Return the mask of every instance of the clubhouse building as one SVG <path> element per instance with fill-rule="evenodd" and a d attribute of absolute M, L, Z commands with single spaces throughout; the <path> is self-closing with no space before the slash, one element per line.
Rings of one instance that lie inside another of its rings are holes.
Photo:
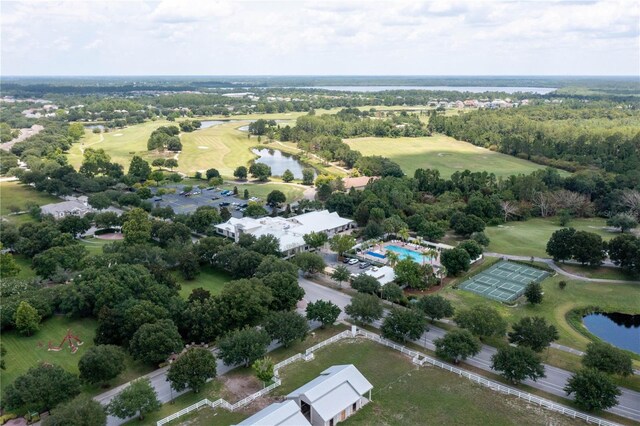
<path fill-rule="evenodd" d="M 291 257 L 297 253 L 311 249 L 305 242 L 303 236 L 315 232 L 325 232 L 329 238 L 338 233 L 351 229 L 354 222 L 349 219 L 342 218 L 337 213 L 324 210 L 307 213 L 289 218 L 275 217 L 252 218 L 248 217 L 239 218 L 231 218 L 226 222 L 216 225 L 216 232 L 220 235 L 232 238 L 237 242 L 241 234 L 251 234 L 257 238 L 264 235 L 271 235 L 279 239 L 280 250 L 285 258 Z"/>

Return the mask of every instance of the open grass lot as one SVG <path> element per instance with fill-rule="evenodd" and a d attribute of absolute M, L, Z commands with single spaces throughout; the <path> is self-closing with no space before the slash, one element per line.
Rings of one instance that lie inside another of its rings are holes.
<path fill-rule="evenodd" d="M 556 218 L 533 218 L 522 222 L 509 222 L 504 225 L 485 228 L 485 232 L 491 241 L 486 251 L 526 256 L 550 257 L 546 254 L 546 245 L 553 232 L 562 228 Z M 609 231 L 603 218 L 589 218 L 587 219 L 573 219 L 568 226 L 576 229 L 598 234 L 607 241 L 620 233 Z"/>
<path fill-rule="evenodd" d="M 24 211 L 29 203 L 34 203 L 40 206 L 61 201 L 59 198 L 50 195 L 39 191 L 27 185 L 21 184 L 15 180 L 10 182 L 0 182 L 0 215 L 6 215 L 10 213 L 13 207 L 19 208 Z M 11 220 L 25 215 L 13 216 L 9 217 Z M 29 215 L 25 216 L 30 219 Z"/>
<path fill-rule="evenodd" d="M 581 266 L 583 265 L 557 263 L 557 265 L 564 270 L 573 274 L 590 278 L 608 279 L 617 280 L 640 280 L 640 277 L 630 274 L 619 268 L 602 266 L 598 267 L 592 267 L 587 265 Z"/>
<path fill-rule="evenodd" d="M 88 237 L 90 238 L 78 239 L 79 243 L 85 247 L 91 256 L 99 255 L 103 253 L 103 247 L 108 244 L 113 243 L 114 241 L 95 238 L 96 237 Z"/>
<path fill-rule="evenodd" d="M 301 199 L 305 188 L 307 187 L 300 185 L 288 184 L 275 182 L 257 183 L 234 182 L 232 183 L 227 183 L 221 186 L 222 189 L 231 190 L 235 187 L 237 187 L 239 196 L 242 197 L 245 189 L 249 189 L 249 196 L 252 197 L 254 196 L 259 198 L 263 201 L 266 201 L 267 195 L 274 190 L 278 190 L 284 193 L 288 204 L 289 203 Z"/>
<path fill-rule="evenodd" d="M 419 168 L 427 168 L 438 169 L 443 177 L 449 177 L 455 172 L 464 170 L 493 172 L 498 176 L 506 176 L 523 173 L 527 174 L 545 167 L 525 160 L 492 151 L 442 135 L 438 134 L 430 137 L 412 138 L 381 138 L 371 137 L 348 139 L 344 140 L 352 149 L 360 151 L 364 155 L 378 155 L 387 157 L 399 164 L 407 175 L 412 176 L 415 170 Z"/>
<path fill-rule="evenodd" d="M 227 282 L 231 280 L 230 276 L 224 273 L 209 267 L 206 267 L 202 269 L 200 274 L 193 280 L 188 281 L 183 278 L 180 274 L 176 274 L 177 281 L 181 286 L 180 295 L 186 300 L 195 288 L 203 288 L 209 291 L 212 295 L 218 294 L 221 292 Z"/>
<path fill-rule="evenodd" d="M 372 402 L 346 421 L 345 425 L 411 425 L 434 424 L 489 424 L 493 425 L 538 424 L 574 424 L 571 419 L 529 406 L 524 402 L 494 392 L 448 372 L 428 367 L 417 369 L 408 358 L 393 350 L 369 341 L 356 340 L 337 343 L 316 352 L 316 359 L 310 362 L 297 362 L 285 368 L 281 374 L 283 385 L 275 390 L 275 394 L 284 395 L 311 380 L 329 366 L 339 364 L 354 364 L 373 385 Z"/>
<path fill-rule="evenodd" d="M 17 265 L 19 266 L 20 270 L 16 278 L 22 279 L 31 278 L 35 277 L 36 275 L 35 271 L 31 267 L 32 263 L 31 259 L 28 258 L 23 255 L 15 254 L 14 253 L 13 257 Z"/>

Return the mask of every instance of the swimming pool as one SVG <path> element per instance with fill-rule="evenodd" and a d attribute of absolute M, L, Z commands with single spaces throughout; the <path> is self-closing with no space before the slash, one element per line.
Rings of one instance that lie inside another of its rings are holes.
<path fill-rule="evenodd" d="M 389 251 L 392 251 L 399 254 L 401 259 L 409 258 L 415 262 L 421 264 L 429 262 L 433 259 L 429 256 L 427 256 L 412 250 L 407 249 L 403 247 L 392 245 L 388 245 L 384 248 Z"/>
<path fill-rule="evenodd" d="M 366 251 L 365 253 L 368 255 L 381 259 L 385 259 L 386 257 L 386 256 L 380 253 L 375 252 L 371 251 Z"/>

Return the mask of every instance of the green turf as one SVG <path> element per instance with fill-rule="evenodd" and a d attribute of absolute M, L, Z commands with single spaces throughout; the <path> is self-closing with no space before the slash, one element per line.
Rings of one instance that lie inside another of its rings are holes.
<path fill-rule="evenodd" d="M 32 336 L 24 336 L 13 330 L 2 333 L 2 342 L 7 350 L 6 363 L 7 369 L 0 372 L 2 389 L 12 382 L 15 378 L 40 362 L 46 362 L 59 365 L 71 372 L 78 373 L 77 362 L 87 349 L 94 345 L 93 340 L 98 321 L 87 318 L 79 320 L 71 319 L 61 316 L 55 316 L 41 323 L 41 329 Z M 56 352 L 47 350 L 49 340 L 55 345 L 59 345 L 69 327 L 84 343 L 74 355 L 66 346 L 63 350 Z"/>
<path fill-rule="evenodd" d="M 227 282 L 231 280 L 230 276 L 222 272 L 213 269 L 209 267 L 205 267 L 197 277 L 193 280 L 187 281 L 181 275 L 176 274 L 177 281 L 181 286 L 180 294 L 185 300 L 189 296 L 193 289 L 201 287 L 207 290 L 213 294 L 219 294 L 222 290 Z"/>
<path fill-rule="evenodd" d="M 32 263 L 31 260 L 23 255 L 15 254 L 13 256 L 16 263 L 19 266 L 20 270 L 17 276 L 17 278 L 23 279 L 28 278 L 32 278 L 36 276 L 35 271 L 31 268 Z"/>
<path fill-rule="evenodd" d="M 443 177 L 448 177 L 455 172 L 464 170 L 493 172 L 498 176 L 506 176 L 523 173 L 528 174 L 536 170 L 543 169 L 544 166 L 514 157 L 492 151 L 442 135 L 438 134 L 430 137 L 412 138 L 382 138 L 370 137 L 350 139 L 345 140 L 352 149 L 360 151 L 364 155 L 380 155 L 391 159 L 399 164 L 407 175 L 412 176 L 417 168 L 433 168 L 438 169 Z"/>
<path fill-rule="evenodd" d="M 306 188 L 301 185 L 288 184 L 275 182 L 261 183 L 254 183 L 232 182 L 223 184 L 220 188 L 224 189 L 233 190 L 234 186 L 238 188 L 238 195 L 243 198 L 244 189 L 248 189 L 250 197 L 257 197 L 264 201 L 265 201 L 269 193 L 275 190 L 282 191 L 285 195 L 287 204 L 298 200 L 303 197 L 303 193 Z"/>
<path fill-rule="evenodd" d="M 545 257 L 549 257 L 546 253 L 546 245 L 553 232 L 562 228 L 556 218 L 534 218 L 521 222 L 509 222 L 504 225 L 485 228 L 485 232 L 491 241 L 486 251 L 515 255 Z M 605 220 L 600 218 L 590 218 L 588 219 L 574 219 L 567 225 L 578 230 L 582 230 L 598 234 L 607 240 L 620 234 L 607 231 Z"/>
<path fill-rule="evenodd" d="M 21 184 L 15 181 L 9 182 L 0 182 L 0 215 L 6 215 L 10 213 L 14 207 L 22 210 L 26 209 L 27 204 L 34 203 L 40 206 L 47 204 L 63 201 L 61 199 L 39 191 L 27 185 Z"/>
<path fill-rule="evenodd" d="M 103 253 L 103 248 L 105 245 L 115 242 L 112 240 L 108 240 L 100 239 L 93 237 L 81 239 L 78 242 L 82 245 L 88 250 L 89 254 L 93 256 L 98 255 Z"/>
<path fill-rule="evenodd" d="M 557 414 L 532 410 L 523 402 L 489 390 L 448 372 L 434 368 L 418 368 L 398 352 L 369 341 L 358 340 L 338 343 L 319 350 L 312 362 L 297 362 L 285 368 L 280 374 L 284 384 L 273 392 L 278 395 L 284 395 L 318 376 L 320 372 L 332 365 L 345 364 L 354 364 L 373 385 L 372 402 L 350 418 L 345 424 L 356 425 L 488 424 L 494 425 L 509 424 L 546 424 L 553 419 L 553 424 L 571 424 L 570 420 Z"/>
<path fill-rule="evenodd" d="M 635 276 L 626 272 L 620 268 L 600 266 L 601 267 L 593 267 L 586 265 L 581 265 L 557 263 L 557 265 L 564 270 L 573 274 L 589 278 L 593 278 L 617 280 L 640 280 L 640 276 Z"/>

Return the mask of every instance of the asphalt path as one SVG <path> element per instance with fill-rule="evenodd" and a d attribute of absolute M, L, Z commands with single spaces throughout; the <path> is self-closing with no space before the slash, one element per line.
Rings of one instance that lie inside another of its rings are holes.
<path fill-rule="evenodd" d="M 547 377 L 539 379 L 535 382 L 530 379 L 523 383 L 551 394 L 567 398 L 566 394 L 563 389 L 572 373 L 562 369 L 545 364 L 545 372 Z M 349 304 L 351 297 L 348 295 L 313 282 L 301 277 L 299 283 L 305 291 L 305 301 L 312 302 L 319 300 L 329 300 L 344 310 L 345 306 Z M 634 391 L 620 387 L 622 394 L 618 399 L 618 405 L 606 411 L 634 420 L 640 422 L 640 392 Z M 491 346 L 483 345 L 479 354 L 466 360 L 465 363 L 477 368 L 494 373 L 497 373 L 491 369 L 491 357 L 498 351 Z M 447 332 L 443 329 L 429 324 L 429 331 L 423 334 L 421 338 L 413 343 L 431 350 L 435 350 L 434 340 L 441 337 Z M 377 328 L 381 327 L 381 320 L 371 324 Z M 341 315 L 341 319 L 345 318 L 344 311 Z"/>

